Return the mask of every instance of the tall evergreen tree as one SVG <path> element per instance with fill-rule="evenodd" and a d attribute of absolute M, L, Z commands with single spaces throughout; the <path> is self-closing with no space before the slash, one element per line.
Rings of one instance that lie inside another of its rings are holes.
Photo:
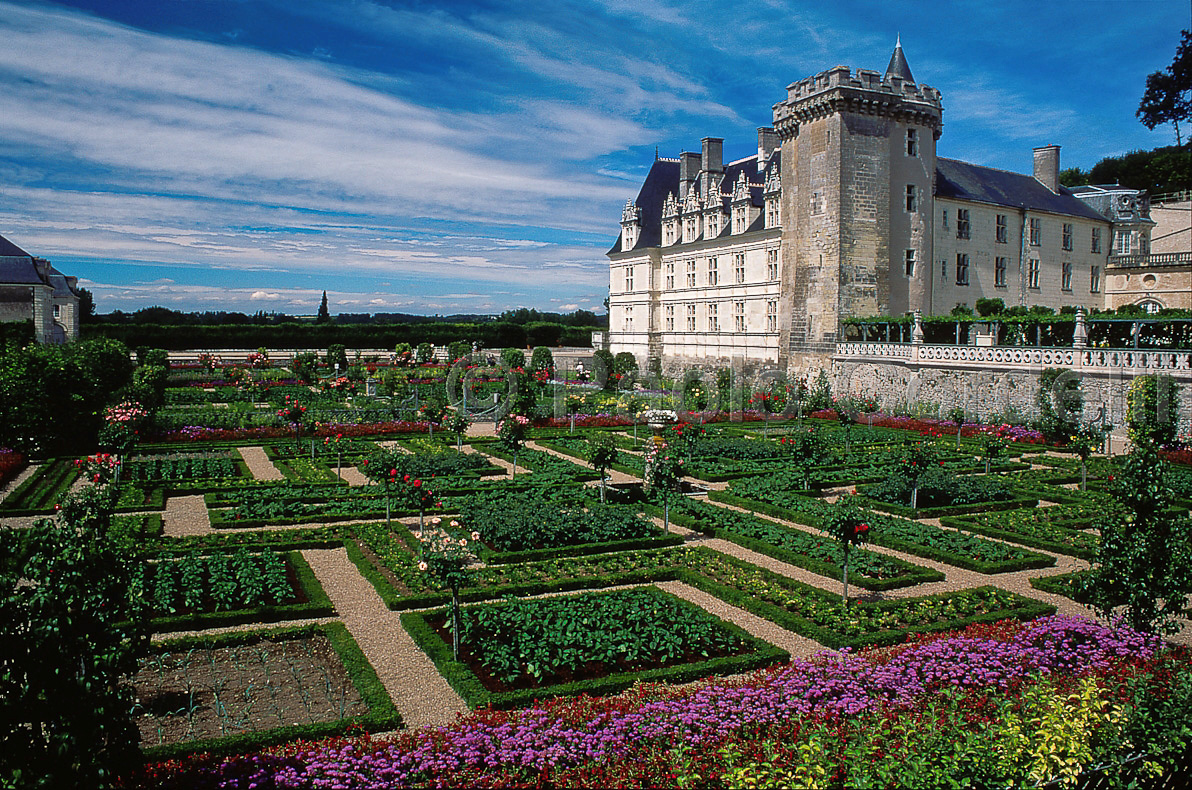
<path fill-rule="evenodd" d="M 326 291 L 323 290 L 321 302 L 318 312 L 316 322 L 320 324 L 329 323 L 331 319 L 330 318 Z"/>

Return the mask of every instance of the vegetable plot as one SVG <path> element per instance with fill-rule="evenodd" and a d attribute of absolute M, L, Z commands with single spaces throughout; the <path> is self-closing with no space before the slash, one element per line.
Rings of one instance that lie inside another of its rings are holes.
<path fill-rule="evenodd" d="M 500 605 L 467 607 L 462 615 L 463 646 L 479 669 L 478 675 L 492 690 L 546 686 L 613 672 L 665 666 L 681 662 L 731 654 L 744 648 L 744 642 L 725 628 L 716 617 L 653 587 L 602 593 L 588 593 L 570 597 L 528 601 L 510 600 Z"/>

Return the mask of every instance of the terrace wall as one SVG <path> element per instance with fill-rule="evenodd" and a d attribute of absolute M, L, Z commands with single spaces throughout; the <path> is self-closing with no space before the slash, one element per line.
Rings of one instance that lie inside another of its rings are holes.
<path fill-rule="evenodd" d="M 987 420 L 1005 415 L 1037 416 L 1035 401 L 1041 374 L 1048 368 L 1061 368 L 1078 381 L 1084 396 L 1083 420 L 1097 420 L 1103 407 L 1106 420 L 1121 429 L 1125 422 L 1126 396 L 1133 377 L 1154 372 L 1171 376 L 1180 384 L 1178 411 L 1181 434 L 1192 430 L 1192 351 L 1123 350 L 1101 349 L 955 346 L 902 343 L 838 343 L 832 361 L 834 393 L 876 398 L 885 410 L 945 412 L 956 406 L 964 408 L 970 419 Z"/>

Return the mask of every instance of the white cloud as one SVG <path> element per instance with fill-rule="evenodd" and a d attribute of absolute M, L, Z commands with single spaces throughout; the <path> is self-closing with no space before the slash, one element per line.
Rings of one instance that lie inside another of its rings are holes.
<path fill-rule="evenodd" d="M 281 295 L 275 292 L 271 293 L 265 291 L 259 290 L 253 292 L 250 296 L 250 300 L 255 301 L 277 301 L 281 299 Z"/>

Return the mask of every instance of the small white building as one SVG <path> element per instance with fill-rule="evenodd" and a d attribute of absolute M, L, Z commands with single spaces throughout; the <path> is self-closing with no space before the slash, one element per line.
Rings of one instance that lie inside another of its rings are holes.
<path fill-rule="evenodd" d="M 34 329 L 34 338 L 41 343 L 58 343 L 78 339 L 80 294 L 77 287 L 77 278 L 61 274 L 45 259 L 31 255 L 0 235 L 0 322 L 32 320 Z"/>

